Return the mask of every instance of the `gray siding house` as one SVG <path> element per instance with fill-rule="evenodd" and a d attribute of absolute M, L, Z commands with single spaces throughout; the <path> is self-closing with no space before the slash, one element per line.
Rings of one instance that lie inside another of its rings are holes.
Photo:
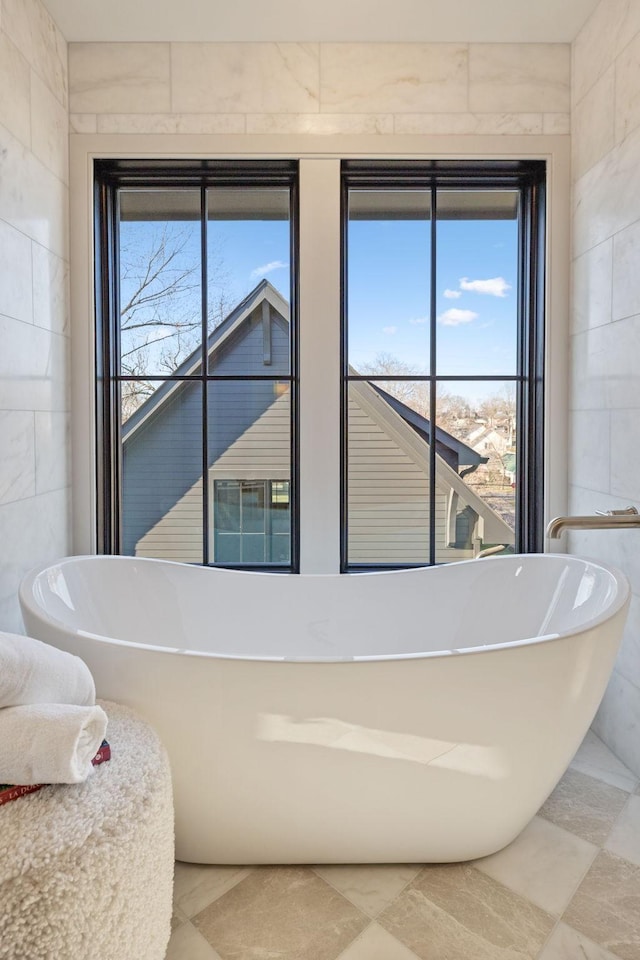
<path fill-rule="evenodd" d="M 210 335 L 208 346 L 210 372 L 234 377 L 269 374 L 270 381 L 216 381 L 209 384 L 207 473 L 210 543 L 214 562 L 288 562 L 289 550 L 290 402 L 288 383 L 277 378 L 289 375 L 289 328 L 287 303 L 270 283 L 264 279 Z M 429 451 L 431 423 L 368 380 L 351 384 L 348 417 L 348 457 L 349 563 L 423 563 L 429 554 Z M 202 400 L 199 382 L 165 382 L 123 425 L 123 553 L 201 563 L 202 559 Z M 514 532 L 465 483 L 458 471 L 467 472 L 486 459 L 447 433 L 436 428 L 436 553 L 438 561 L 462 559 L 473 555 L 473 542 L 512 544 Z M 175 373 L 180 376 L 199 372 L 200 351 L 193 353 Z"/>

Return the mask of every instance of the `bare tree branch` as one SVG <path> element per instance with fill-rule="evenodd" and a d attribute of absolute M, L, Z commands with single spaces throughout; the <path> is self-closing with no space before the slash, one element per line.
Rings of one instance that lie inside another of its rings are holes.
<path fill-rule="evenodd" d="M 133 234 L 122 244 L 120 252 L 120 288 L 123 301 L 120 312 L 121 372 L 124 376 L 144 378 L 154 373 L 173 373 L 201 341 L 202 305 L 199 252 L 192 252 L 193 232 L 178 223 L 165 222 L 153 233 L 146 231 L 138 238 Z M 209 286 L 208 327 L 209 333 L 222 321 L 228 310 L 227 290 L 229 277 L 219 250 L 214 247 L 208 251 Z M 156 389 L 156 384 L 146 379 L 125 381 L 122 388 L 122 416 L 125 421 Z"/>

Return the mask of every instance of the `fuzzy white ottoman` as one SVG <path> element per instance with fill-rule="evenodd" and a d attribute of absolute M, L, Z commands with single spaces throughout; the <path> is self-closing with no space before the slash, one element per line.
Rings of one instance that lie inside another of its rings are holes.
<path fill-rule="evenodd" d="M 0 959 L 5 960 L 163 960 L 170 934 L 174 856 L 173 809 L 169 766 L 165 751 L 151 727 L 128 709 L 107 701 L 100 701 L 109 718 L 107 737 L 112 750 L 111 760 L 99 765 L 84 784 L 49 786 L 0 807 Z"/>

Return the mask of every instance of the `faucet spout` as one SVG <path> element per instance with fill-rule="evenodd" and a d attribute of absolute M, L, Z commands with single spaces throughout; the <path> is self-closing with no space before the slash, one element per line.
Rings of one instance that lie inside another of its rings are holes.
<path fill-rule="evenodd" d="M 640 515 L 635 507 L 630 506 L 624 510 L 610 511 L 587 516 L 560 516 L 551 520 L 547 527 L 546 536 L 551 539 L 557 539 L 565 529 L 587 530 L 600 529 L 629 528 L 640 528 Z"/>

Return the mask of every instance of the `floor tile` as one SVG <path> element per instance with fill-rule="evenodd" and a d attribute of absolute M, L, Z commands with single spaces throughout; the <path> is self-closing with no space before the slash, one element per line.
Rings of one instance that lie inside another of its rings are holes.
<path fill-rule="evenodd" d="M 174 931 L 170 939 L 165 960 L 221 960 L 220 956 L 194 927 L 191 923 L 187 922 Z"/>
<path fill-rule="evenodd" d="M 606 851 L 601 851 L 592 865 L 562 919 L 575 929 L 624 960 L 637 960 L 640 956 L 640 868 Z"/>
<path fill-rule="evenodd" d="M 426 866 L 418 876 L 378 918 L 378 923 L 415 953 L 422 960 L 534 960 L 554 926 L 554 919 L 536 906 L 520 897 L 468 864 Z"/>
<path fill-rule="evenodd" d="M 372 923 L 340 956 L 337 960 L 418 960 L 417 955 L 376 923 Z"/>
<path fill-rule="evenodd" d="M 560 921 L 537 960 L 618 960 L 615 956 Z"/>
<path fill-rule="evenodd" d="M 523 833 L 503 851 L 469 864 L 433 865 L 320 865 L 312 867 L 280 867 L 210 866 L 176 862 L 172 932 L 166 960 L 521 960 L 640 960 L 640 780 L 590 731 L 561 782 Z"/>
<path fill-rule="evenodd" d="M 589 731 L 571 763 L 572 768 L 610 784 L 631 792 L 639 786 L 640 779 L 621 762 L 593 732 Z"/>
<path fill-rule="evenodd" d="M 574 769 L 569 769 L 551 795 L 540 810 L 539 815 L 560 827 L 598 846 L 603 845 L 629 797 L 628 792 Z"/>
<path fill-rule="evenodd" d="M 507 847 L 498 853 L 474 862 L 474 867 L 515 892 L 525 897 L 549 913 L 560 916 L 572 897 L 597 853 L 597 847 L 571 834 L 540 817 L 535 817 L 520 835 Z"/>
<path fill-rule="evenodd" d="M 171 927 L 172 931 L 174 930 L 188 919 L 184 913 L 178 908 L 174 906 L 173 911 L 171 922 Z"/>
<path fill-rule="evenodd" d="M 253 870 L 247 877 L 195 917 L 193 923 L 210 944 L 214 945 L 224 960 L 249 960 L 267 958 L 283 960 L 333 960 L 368 926 L 369 918 L 307 867 L 261 867 Z"/>
<path fill-rule="evenodd" d="M 315 866 L 313 870 L 370 917 L 375 918 L 422 869 L 421 865 L 386 865 L 329 865 Z"/>
<path fill-rule="evenodd" d="M 614 854 L 639 866 L 640 866 L 640 796 L 635 795 L 629 797 L 627 805 L 617 820 L 604 847 Z"/>
<path fill-rule="evenodd" d="M 188 918 L 192 917 L 247 876 L 252 869 L 238 866 L 214 866 L 176 862 L 174 876 L 174 906 L 179 908 Z"/>

